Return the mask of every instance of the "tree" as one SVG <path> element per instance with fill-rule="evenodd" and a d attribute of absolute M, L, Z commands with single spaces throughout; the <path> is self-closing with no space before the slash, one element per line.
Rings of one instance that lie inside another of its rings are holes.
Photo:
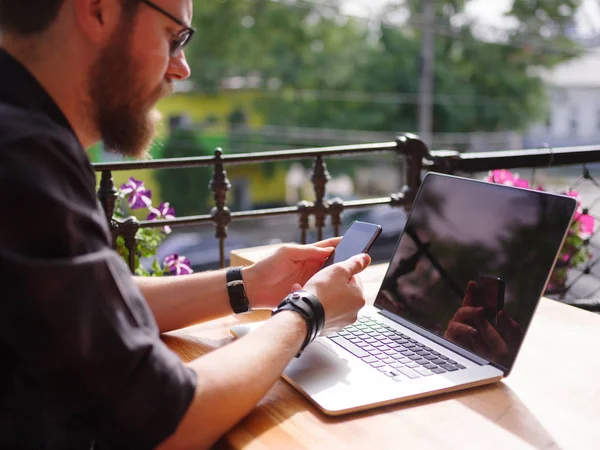
<path fill-rule="evenodd" d="M 269 0 L 229 0 L 198 6 L 195 21 L 203 36 L 191 50 L 189 57 L 200 89 L 218 89 L 219 81 L 228 76 L 258 75 L 263 98 L 255 105 L 265 116 L 268 124 L 348 129 L 412 131 L 416 129 L 421 24 L 419 0 L 394 1 L 376 22 L 341 15 L 338 1 L 318 2 L 299 0 L 284 2 Z M 437 2 L 434 132 L 458 132 L 520 130 L 544 116 L 547 96 L 542 81 L 533 69 L 551 67 L 580 53 L 577 45 L 565 34 L 581 1 L 515 0 L 510 14 L 518 23 L 512 31 L 486 30 L 493 38 L 483 37 L 480 29 L 468 21 L 458 20 L 469 0 L 441 0 Z"/>
<path fill-rule="evenodd" d="M 162 198 L 166 199 L 175 209 L 178 216 L 199 214 L 204 211 L 209 203 L 211 193 L 209 188 L 212 172 L 211 166 L 203 167 L 176 169 L 162 169 L 157 171 L 156 177 L 160 187 Z M 164 145 L 163 154 L 164 158 L 211 156 L 211 151 L 201 144 L 198 133 L 187 127 L 181 127 L 173 130 Z"/>

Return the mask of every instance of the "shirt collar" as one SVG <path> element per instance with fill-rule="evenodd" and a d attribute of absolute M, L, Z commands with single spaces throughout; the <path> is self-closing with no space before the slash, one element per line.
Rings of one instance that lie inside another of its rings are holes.
<path fill-rule="evenodd" d="M 59 125 L 66 128 L 75 134 L 68 120 L 55 102 L 31 73 L 5 50 L 0 47 L 0 101 L 14 106 L 44 114 Z"/>

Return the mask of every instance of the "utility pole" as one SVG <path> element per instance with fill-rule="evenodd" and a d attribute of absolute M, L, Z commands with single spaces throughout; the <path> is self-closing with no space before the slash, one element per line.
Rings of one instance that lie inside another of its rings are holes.
<path fill-rule="evenodd" d="M 435 31 L 434 31 L 436 12 L 435 5 L 435 0 L 420 0 L 423 6 L 422 15 L 422 37 L 420 69 L 419 116 L 419 134 L 424 143 L 429 147 L 432 145 L 433 121 L 434 74 L 435 68 Z"/>

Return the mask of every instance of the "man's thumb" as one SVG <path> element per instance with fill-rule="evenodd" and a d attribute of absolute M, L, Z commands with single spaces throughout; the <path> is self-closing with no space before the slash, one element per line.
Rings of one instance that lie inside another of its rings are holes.
<path fill-rule="evenodd" d="M 361 272 L 370 264 L 371 260 L 370 255 L 362 253 L 364 254 L 357 255 L 345 261 L 341 264 L 348 272 L 349 278 L 354 276 Z"/>

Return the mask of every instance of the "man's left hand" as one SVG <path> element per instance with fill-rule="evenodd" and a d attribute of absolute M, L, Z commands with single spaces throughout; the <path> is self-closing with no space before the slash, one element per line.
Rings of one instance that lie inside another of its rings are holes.
<path fill-rule="evenodd" d="M 243 269 L 243 277 L 247 295 L 252 309 L 273 309 L 290 293 L 298 288 L 298 285 L 303 286 L 322 266 L 342 238 L 333 238 L 310 245 L 293 245 L 287 244 L 280 247 L 271 255 Z"/>

